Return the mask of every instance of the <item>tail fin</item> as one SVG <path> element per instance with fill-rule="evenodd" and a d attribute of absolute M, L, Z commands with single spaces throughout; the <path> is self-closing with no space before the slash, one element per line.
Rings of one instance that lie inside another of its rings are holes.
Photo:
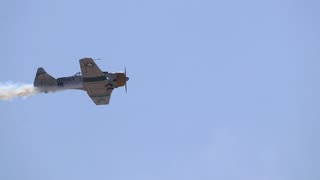
<path fill-rule="evenodd" d="M 39 68 L 38 68 L 34 82 L 34 86 L 37 87 L 41 87 L 56 86 L 57 84 L 57 80 L 50 75 L 41 67 Z"/>

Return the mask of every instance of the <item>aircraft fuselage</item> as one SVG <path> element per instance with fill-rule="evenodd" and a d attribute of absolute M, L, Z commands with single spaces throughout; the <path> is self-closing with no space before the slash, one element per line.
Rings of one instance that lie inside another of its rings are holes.
<path fill-rule="evenodd" d="M 85 90 L 83 84 L 83 78 L 80 74 L 80 73 L 75 74 L 77 75 L 72 76 L 57 78 L 55 83 L 45 85 L 40 83 L 40 85 L 35 85 L 35 87 L 37 87 L 39 91 L 47 93 L 47 92 L 51 92 L 65 90 L 72 89 Z M 112 90 L 121 86 L 124 86 L 125 83 L 124 80 L 126 81 L 130 78 L 125 77 L 124 73 L 113 73 L 104 72 L 103 71 L 105 78 L 96 79 L 98 78 L 88 79 L 85 81 L 87 82 L 94 83 L 100 81 L 107 81 L 107 85 L 105 89 Z"/>

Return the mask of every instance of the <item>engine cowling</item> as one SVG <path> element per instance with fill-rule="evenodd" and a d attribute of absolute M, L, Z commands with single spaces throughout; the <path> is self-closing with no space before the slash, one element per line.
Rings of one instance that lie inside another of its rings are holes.
<path fill-rule="evenodd" d="M 117 86 L 120 87 L 125 85 L 126 84 L 127 78 L 125 74 L 126 73 L 116 73 L 117 75 Z"/>

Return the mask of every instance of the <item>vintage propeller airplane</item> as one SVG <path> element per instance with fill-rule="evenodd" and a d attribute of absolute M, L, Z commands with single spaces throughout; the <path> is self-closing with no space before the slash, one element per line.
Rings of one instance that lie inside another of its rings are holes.
<path fill-rule="evenodd" d="M 39 92 L 43 92 L 45 93 L 58 91 L 62 90 L 73 89 L 85 90 L 89 96 L 93 101 L 97 105 L 104 105 L 109 104 L 111 94 L 114 88 L 125 86 L 126 93 L 127 91 L 127 82 L 129 79 L 126 74 L 126 68 L 124 72 L 117 72 L 113 73 L 105 72 L 101 71 L 92 58 L 84 58 L 79 60 L 81 69 L 81 73 L 79 72 L 73 76 L 67 77 L 63 77 L 55 79 L 45 71 L 42 67 L 38 68 L 34 82 L 34 86 L 36 87 Z"/>

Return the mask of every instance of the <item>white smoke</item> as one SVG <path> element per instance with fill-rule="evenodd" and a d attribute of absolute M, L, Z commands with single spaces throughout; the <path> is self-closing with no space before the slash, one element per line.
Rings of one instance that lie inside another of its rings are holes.
<path fill-rule="evenodd" d="M 0 82 L 0 100 L 10 100 L 17 97 L 28 97 L 36 94 L 39 93 L 35 87 L 31 84 L 19 84 L 9 83 L 1 84 Z"/>

